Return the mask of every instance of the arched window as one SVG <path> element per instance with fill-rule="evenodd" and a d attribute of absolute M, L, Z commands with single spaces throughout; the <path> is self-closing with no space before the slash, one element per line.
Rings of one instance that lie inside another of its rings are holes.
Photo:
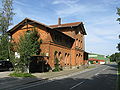
<path fill-rule="evenodd" d="M 78 46 L 78 39 L 76 39 L 76 46 Z"/>
<path fill-rule="evenodd" d="M 58 58 L 58 52 L 56 50 L 54 53 L 54 58 Z"/>
<path fill-rule="evenodd" d="M 68 52 L 67 57 L 67 65 L 71 64 L 70 63 L 70 54 Z"/>
<path fill-rule="evenodd" d="M 79 42 L 78 47 L 82 46 L 81 45 L 80 39 Z"/>
<path fill-rule="evenodd" d="M 77 66 L 78 63 L 78 58 L 79 54 L 76 54 L 76 59 L 75 62 Z"/>
<path fill-rule="evenodd" d="M 65 53 L 64 60 L 65 65 L 67 65 L 67 53 Z"/>
<path fill-rule="evenodd" d="M 58 55 L 59 60 L 61 60 L 62 56 L 61 52 L 59 52 Z"/>

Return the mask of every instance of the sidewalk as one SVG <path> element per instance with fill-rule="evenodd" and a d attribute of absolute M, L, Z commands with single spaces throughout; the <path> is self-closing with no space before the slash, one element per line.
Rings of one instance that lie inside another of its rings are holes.
<path fill-rule="evenodd" d="M 62 78 L 69 77 L 69 76 L 77 74 L 81 72 L 88 71 L 90 70 L 90 68 L 93 69 L 93 67 L 95 68 L 97 66 L 91 66 L 90 65 L 89 69 L 85 69 L 81 68 L 77 69 L 76 68 L 72 69 L 66 69 L 62 71 L 58 72 L 53 72 L 39 73 L 33 73 L 32 75 L 36 76 L 36 78 L 18 78 L 7 76 L 6 78 L 6 76 L 2 78 L 0 78 L 0 90 L 8 90 L 8 88 L 19 87 L 23 85 L 32 83 L 37 82 L 41 82 L 39 81 L 43 82 L 41 81 L 46 80 L 58 79 Z"/>
<path fill-rule="evenodd" d="M 97 66 L 89 66 L 89 67 L 85 69 L 82 67 L 78 68 L 80 69 L 75 68 L 71 69 L 64 69 L 63 71 L 57 72 L 52 72 L 38 73 L 33 73 L 32 75 L 36 76 L 37 78 L 48 79 L 53 79 L 58 77 L 58 78 L 62 76 L 62 77 L 71 76 L 72 74 L 76 74 L 80 72 L 91 68 L 95 68 Z"/>

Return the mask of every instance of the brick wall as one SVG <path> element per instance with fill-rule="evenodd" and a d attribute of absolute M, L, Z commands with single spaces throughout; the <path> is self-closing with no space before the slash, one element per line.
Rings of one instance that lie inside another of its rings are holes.
<path fill-rule="evenodd" d="M 69 28 L 64 28 L 64 30 L 62 31 L 60 30 L 58 31 L 52 30 L 42 25 L 38 25 L 28 24 L 29 25 L 22 26 L 18 28 L 12 33 L 12 37 L 14 40 L 14 42 L 18 42 L 21 35 L 25 35 L 24 34 L 27 30 L 31 30 L 35 27 L 38 31 L 38 32 L 40 35 L 40 39 L 42 39 L 42 44 L 40 45 L 41 53 L 49 56 L 47 61 L 49 65 L 53 68 L 54 67 L 54 63 L 55 57 L 54 52 L 57 51 L 57 56 L 60 61 L 60 63 L 59 61 L 60 66 L 64 67 L 77 66 L 84 64 L 83 63 L 84 57 L 83 59 L 84 55 L 84 35 L 78 32 L 75 31 L 79 28 L 71 28 L 67 29 Z M 76 45 L 78 48 L 80 49 L 76 49 Z M 63 32 L 64 34 L 60 33 Z M 62 32 L 58 32 L 60 31 Z M 65 34 L 67 35 L 64 35 Z M 71 37 L 68 37 L 69 36 Z"/>

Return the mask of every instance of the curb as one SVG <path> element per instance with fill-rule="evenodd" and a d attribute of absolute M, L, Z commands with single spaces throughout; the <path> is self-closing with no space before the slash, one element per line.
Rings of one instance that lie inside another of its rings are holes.
<path fill-rule="evenodd" d="M 18 88 L 23 86 L 24 87 L 24 85 L 27 85 L 27 84 L 29 85 L 29 84 L 32 84 L 36 82 L 36 83 L 41 81 L 47 81 L 48 80 L 64 79 L 64 78 L 70 77 L 79 74 L 96 69 L 96 68 L 99 68 L 99 66 L 98 67 L 90 68 L 90 69 L 83 69 L 83 70 L 77 72 L 73 72 L 74 73 L 60 74 L 56 76 L 53 76 L 54 77 L 42 78 L 40 79 L 40 78 L 38 78 L 36 76 L 37 80 L 35 80 L 33 79 L 33 81 L 28 81 L 29 82 L 21 83 L 21 84 L 18 83 L 22 82 L 22 79 L 24 79 L 24 78 L 18 78 L 21 79 L 21 81 L 19 80 L 12 81 L 8 83 L 9 84 L 9 83 L 13 83 L 16 82 L 15 84 L 7 85 L 6 87 L 1 88 L 1 90 L 8 90 L 8 88 L 12 90 L 15 87 L 15 88 Z M 28 79 L 29 80 L 29 78 Z M 23 81 L 24 82 L 24 80 Z M 19 81 L 17 82 L 17 81 Z M 26 79 L 27 80 L 27 79 Z M 6 84 L 7 84 L 7 83 Z"/>
<path fill-rule="evenodd" d="M 55 77 L 44 78 L 50 80 L 62 79 L 73 76 L 79 74 L 89 71 L 93 70 L 97 68 L 100 68 L 98 67 L 93 67 L 95 68 L 85 69 L 78 72 L 72 73 L 70 75 L 66 74 L 62 75 L 64 74 L 60 75 L 59 75 Z"/>

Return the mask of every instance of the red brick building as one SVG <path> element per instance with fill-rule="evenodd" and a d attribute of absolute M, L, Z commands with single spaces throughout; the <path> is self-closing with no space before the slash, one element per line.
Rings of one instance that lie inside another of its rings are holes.
<path fill-rule="evenodd" d="M 61 20 L 59 18 L 58 22 L 60 22 L 56 25 L 52 25 L 48 26 L 44 24 L 38 22 L 27 18 L 25 18 L 25 19 L 11 29 L 9 32 L 14 41 L 14 42 L 18 42 L 20 37 L 20 35 L 24 35 L 25 32 L 29 30 L 31 30 L 35 27 L 38 31 L 39 35 L 40 33 L 40 37 L 42 40 L 42 44 L 40 45 L 41 51 L 40 57 L 41 55 L 47 56 L 43 58 L 45 60 L 47 64 L 49 64 L 51 68 L 54 68 L 54 65 L 55 64 L 54 60 L 56 56 L 59 60 L 60 66 L 65 67 L 74 67 L 79 66 L 84 64 L 85 60 L 85 48 L 84 35 L 86 35 L 86 30 L 85 32 L 84 26 L 82 22 L 77 22 L 71 23 L 61 24 Z"/>

